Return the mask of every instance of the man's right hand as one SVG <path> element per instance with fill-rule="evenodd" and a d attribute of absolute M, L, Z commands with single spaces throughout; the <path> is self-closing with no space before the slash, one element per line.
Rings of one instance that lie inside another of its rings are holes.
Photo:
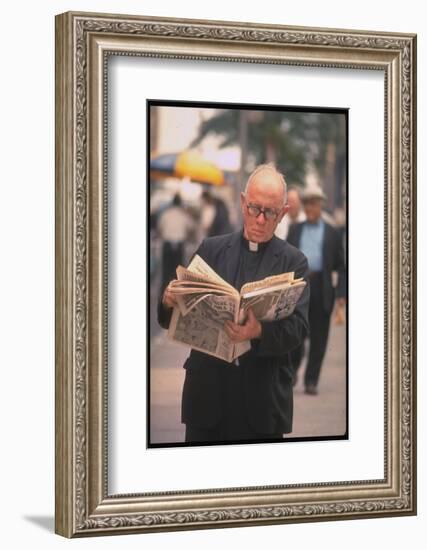
<path fill-rule="evenodd" d="M 163 305 L 168 308 L 172 308 L 178 305 L 176 299 L 175 295 L 171 292 L 168 285 L 163 293 L 162 302 Z"/>

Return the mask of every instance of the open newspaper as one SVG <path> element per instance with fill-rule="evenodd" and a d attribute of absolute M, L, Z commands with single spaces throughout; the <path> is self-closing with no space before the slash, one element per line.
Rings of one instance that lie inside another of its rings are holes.
<path fill-rule="evenodd" d="M 230 340 L 224 329 L 224 323 L 228 320 L 238 323 L 244 323 L 247 310 L 251 307 L 257 320 L 268 321 L 280 320 L 292 314 L 306 284 L 303 279 L 294 279 L 294 273 L 290 272 L 268 277 L 262 280 L 248 283 L 242 286 L 240 293 L 232 286 L 220 277 L 200 256 L 196 255 L 187 268 L 180 266 L 176 269 L 177 279 L 168 284 L 170 291 L 175 295 L 178 306 L 174 308 L 168 333 L 171 338 L 178 342 L 186 344 L 195 349 L 230 362 L 250 349 L 250 341 L 235 344 Z"/>

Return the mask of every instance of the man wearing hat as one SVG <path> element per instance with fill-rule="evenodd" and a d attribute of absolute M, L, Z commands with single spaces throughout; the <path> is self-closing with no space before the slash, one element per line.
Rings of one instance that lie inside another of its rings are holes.
<path fill-rule="evenodd" d="M 334 307 L 335 299 L 341 305 L 345 303 L 346 287 L 344 252 L 342 242 L 338 231 L 323 219 L 322 209 L 326 196 L 320 187 L 313 186 L 305 190 L 302 196 L 303 205 L 306 216 L 306 221 L 291 226 L 288 235 L 288 242 L 301 250 L 308 259 L 310 287 L 309 321 L 310 327 L 310 342 L 307 365 L 304 378 L 305 392 L 309 395 L 317 395 L 320 372 L 326 349 L 329 333 L 330 317 Z M 303 356 L 304 346 L 302 345 L 293 354 L 295 377 Z M 333 272 L 338 272 L 338 280 L 336 286 L 333 285 Z"/>

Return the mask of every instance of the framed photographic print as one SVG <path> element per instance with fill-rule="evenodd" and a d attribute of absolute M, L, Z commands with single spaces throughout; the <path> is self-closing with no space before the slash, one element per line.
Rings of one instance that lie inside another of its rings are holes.
<path fill-rule="evenodd" d="M 282 397 L 282 404 L 273 410 L 277 415 L 279 438 L 254 426 L 262 423 L 264 403 L 258 382 L 253 389 L 248 367 L 235 361 L 222 363 L 199 357 L 210 380 L 203 380 L 191 364 L 198 355 L 193 354 L 183 370 L 190 346 L 219 359 L 227 340 L 221 325 L 233 306 L 233 296 L 204 296 L 201 286 L 191 287 L 187 281 L 181 284 L 180 300 L 187 296 L 182 315 L 174 314 L 166 332 L 159 323 L 158 299 L 170 281 L 176 278 L 178 264 L 187 265 L 205 238 L 240 232 L 244 219 L 241 204 L 249 173 L 267 159 L 285 171 L 290 209 L 282 220 L 256 221 L 262 229 L 274 229 L 274 236 L 295 245 L 308 211 L 322 202 L 318 215 L 327 229 L 325 241 L 325 281 L 329 291 L 333 274 L 342 295 L 346 295 L 348 264 L 347 226 L 348 110 L 180 101 L 147 100 L 149 177 L 147 183 L 148 194 L 150 290 L 149 348 L 150 354 L 147 399 L 147 446 L 152 447 L 209 444 L 234 444 L 266 441 L 275 442 L 348 438 L 347 399 L 347 311 L 337 305 L 333 313 L 330 302 L 327 311 L 312 309 L 310 346 L 303 344 L 282 355 L 282 365 L 276 369 L 285 379 L 282 384 L 278 375 L 272 390 L 266 387 L 264 399 L 273 401 L 276 387 L 286 393 L 286 386 L 293 385 L 292 398 Z M 230 260 L 214 266 L 239 288 L 239 245 L 229 252 Z M 269 248 L 261 247 L 247 257 L 255 265 L 253 277 L 260 278 L 260 269 L 270 274 Z M 253 296 L 254 307 L 259 317 L 267 315 L 262 308 L 271 308 L 272 294 L 265 294 L 267 302 L 261 302 L 262 294 Z M 211 419 L 225 408 L 226 412 L 215 436 Z M 312 305 L 316 299 L 316 277 L 313 272 L 310 288 Z M 195 419 L 198 428 L 186 428 L 188 415 Z M 322 387 L 322 399 L 312 399 L 309 395 L 317 395 L 319 383 Z M 268 370 L 268 358 L 262 361 L 264 372 Z M 306 366 L 304 376 L 298 371 L 303 362 Z M 222 385 L 227 388 L 228 402 L 224 398 Z M 287 297 L 286 282 L 281 301 Z M 282 290 L 277 290 L 272 297 L 279 297 Z M 326 296 L 320 286 L 321 301 Z"/>
<path fill-rule="evenodd" d="M 67 537 L 416 514 L 415 302 L 416 283 L 415 180 L 416 39 L 415 35 L 69 12 L 56 17 L 56 533 Z"/>

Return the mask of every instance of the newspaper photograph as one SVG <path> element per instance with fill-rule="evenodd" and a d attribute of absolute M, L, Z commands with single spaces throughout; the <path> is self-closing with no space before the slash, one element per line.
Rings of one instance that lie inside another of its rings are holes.
<path fill-rule="evenodd" d="M 300 298 L 306 284 L 301 284 L 292 286 L 285 292 L 280 296 L 275 307 L 274 316 L 272 320 L 279 320 L 287 317 L 292 314 L 295 308 L 297 303 Z"/>
<path fill-rule="evenodd" d="M 301 284 L 293 285 L 280 289 L 272 290 L 266 293 L 242 298 L 241 306 L 243 310 L 252 309 L 256 318 L 265 321 L 270 321 L 279 320 L 291 315 L 305 287 L 305 283 Z"/>
<path fill-rule="evenodd" d="M 224 330 L 224 325 L 227 320 L 236 321 L 238 314 L 238 301 L 228 296 L 205 295 L 204 299 L 195 304 L 187 314 L 183 315 L 178 307 L 174 309 L 169 329 L 169 336 L 175 340 L 188 345 L 195 349 L 225 360 L 231 362 L 234 356 L 234 345 L 230 340 Z"/>

